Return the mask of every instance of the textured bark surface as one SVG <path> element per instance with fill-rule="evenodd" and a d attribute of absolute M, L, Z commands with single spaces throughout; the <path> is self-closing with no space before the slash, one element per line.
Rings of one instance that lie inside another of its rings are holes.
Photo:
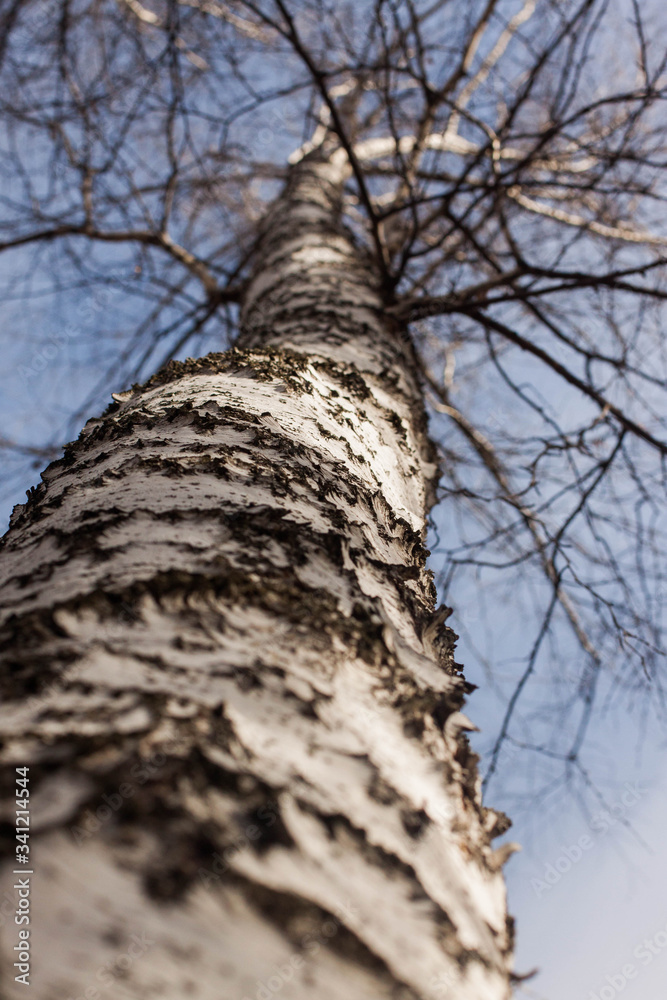
<path fill-rule="evenodd" d="M 15 513 L 0 561 L 0 624 L 4 653 L 0 723 L 10 819 L 15 765 L 30 765 L 33 793 L 32 986 L 34 1000 L 87 996 L 229 1000 L 455 997 L 459 1000 L 498 1000 L 507 996 L 511 945 L 500 862 L 489 838 L 503 828 L 502 818 L 481 806 L 473 757 L 462 734 L 465 685 L 453 660 L 453 635 L 433 609 L 434 588 L 425 564 L 425 523 L 437 476 L 409 340 L 382 315 L 382 298 L 372 267 L 337 221 L 336 209 L 346 168 L 335 158 L 299 165 L 266 225 L 237 350 L 175 365 L 122 395 L 43 476 L 43 483 Z M 16 928 L 7 920 L 0 932 L 5 997 L 23 996 L 12 969 Z M 13 885 L 13 831 L 8 827 L 3 887 Z"/>

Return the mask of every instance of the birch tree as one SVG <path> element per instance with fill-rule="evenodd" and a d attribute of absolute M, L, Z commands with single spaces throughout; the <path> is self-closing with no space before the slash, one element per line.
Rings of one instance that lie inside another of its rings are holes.
<path fill-rule="evenodd" d="M 7 300 L 36 293 L 75 303 L 79 288 L 105 290 L 104 308 L 93 309 L 94 333 L 115 346 L 105 378 L 114 380 L 113 405 L 91 419 L 14 511 L 0 559 L 0 610 L 4 660 L 1 717 L 7 856 L 2 878 L 9 894 L 21 868 L 32 891 L 28 939 L 4 904 L 0 943 L 7 998 L 20 997 L 27 975 L 35 997 L 236 998 L 505 998 L 510 992 L 513 936 L 501 870 L 514 845 L 492 846 L 510 822 L 482 803 L 477 761 L 466 739 L 465 682 L 427 558 L 427 531 L 436 501 L 447 498 L 439 593 L 455 600 L 462 573 L 532 571 L 543 605 L 531 648 L 510 692 L 486 771 L 493 775 L 507 742 L 547 754 L 588 781 L 580 755 L 601 676 L 625 690 L 661 689 L 660 554 L 665 469 L 664 344 L 658 319 L 664 293 L 664 54 L 649 9 L 621 1 L 337 4 L 195 0 L 63 0 L 54 4 L 8 3 L 3 14 L 3 254 L 25 279 L 7 270 Z M 567 629 L 581 651 L 558 706 L 563 724 L 550 742 L 520 705 L 558 627 Z M 29 768 L 31 839 L 15 838 L 16 768 Z M 81 330 L 63 325 L 60 344 Z"/>

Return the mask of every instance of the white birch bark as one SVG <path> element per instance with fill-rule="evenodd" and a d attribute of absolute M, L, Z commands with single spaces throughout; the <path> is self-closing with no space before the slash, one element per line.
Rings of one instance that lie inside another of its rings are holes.
<path fill-rule="evenodd" d="M 35 1000 L 87 997 L 328 1000 L 455 997 L 459 1000 L 497 1000 L 507 997 L 512 944 L 500 865 L 506 853 L 489 846 L 503 819 L 481 805 L 474 759 L 462 734 L 465 685 L 453 660 L 452 634 L 433 611 L 434 592 L 423 540 L 437 475 L 408 336 L 384 317 L 374 270 L 337 219 L 345 166 L 336 156 L 327 161 L 308 158 L 293 168 L 289 185 L 266 223 L 237 350 L 179 364 L 124 393 L 102 418 L 91 420 L 22 508 L 16 508 L 0 562 L 0 622 L 4 651 L 0 721 L 8 821 L 12 818 L 13 766 L 30 765 L 33 797 L 30 996 Z M 15 924 L 6 916 L 0 934 L 6 1000 L 27 994 L 14 980 Z M 0 877 L 3 891 L 13 885 L 14 832 L 7 828 L 8 860 Z"/>

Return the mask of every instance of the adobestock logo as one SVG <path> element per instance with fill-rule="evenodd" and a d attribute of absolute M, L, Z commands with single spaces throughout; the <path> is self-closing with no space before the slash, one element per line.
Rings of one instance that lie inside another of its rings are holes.
<path fill-rule="evenodd" d="M 646 938 L 633 949 L 633 957 L 638 960 L 639 965 L 632 962 L 625 963 L 619 971 L 605 976 L 606 983 L 596 991 L 590 991 L 586 1000 L 613 1000 L 624 990 L 628 983 L 636 978 L 641 970 L 640 966 L 647 966 L 653 962 L 655 958 L 663 954 L 667 948 L 667 925 L 650 938 Z"/>
<path fill-rule="evenodd" d="M 358 916 L 357 908 L 349 901 L 342 905 L 337 906 L 334 913 L 315 928 L 301 938 L 299 949 L 292 954 L 287 962 L 280 966 L 275 966 L 273 974 L 265 980 L 256 980 L 253 996 L 247 994 L 241 1000 L 270 1000 L 283 989 L 285 985 L 289 984 L 296 974 L 306 966 L 309 959 L 316 956 L 349 920 L 355 921 Z"/>
<path fill-rule="evenodd" d="M 601 810 L 592 816 L 589 822 L 589 829 L 595 833 L 597 837 L 587 833 L 580 836 L 574 844 L 559 846 L 560 853 L 557 858 L 545 865 L 541 878 L 533 877 L 530 883 L 536 895 L 540 897 L 560 882 L 563 876 L 582 860 L 586 853 L 591 851 L 603 836 L 623 819 L 631 807 L 647 793 L 648 789 L 640 787 L 638 782 L 624 784 L 624 790 L 617 800 L 606 809 Z"/>
<path fill-rule="evenodd" d="M 115 996 L 128 996 L 124 983 L 130 967 L 148 951 L 156 942 L 148 937 L 145 931 L 140 934 L 132 933 L 126 950 L 98 968 L 95 974 L 95 980 L 98 985 L 91 981 L 80 996 L 76 997 L 70 996 L 67 1000 L 99 1000 L 105 991 L 114 985 L 116 990 Z"/>

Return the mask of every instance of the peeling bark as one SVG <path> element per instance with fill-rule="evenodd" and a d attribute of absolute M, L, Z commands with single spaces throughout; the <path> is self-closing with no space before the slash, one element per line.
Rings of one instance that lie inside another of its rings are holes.
<path fill-rule="evenodd" d="M 347 168 L 334 154 L 328 161 L 308 158 L 297 166 L 265 225 L 236 350 L 171 366 L 120 396 L 43 475 L 43 482 L 14 513 L 0 561 L 0 627 L 4 653 L 0 726 L 7 821 L 13 816 L 14 766 L 29 765 L 33 795 L 32 998 L 108 996 L 266 1000 L 279 993 L 293 1000 L 455 997 L 459 1000 L 499 1000 L 508 996 L 511 941 L 500 862 L 489 838 L 504 829 L 503 818 L 483 808 L 461 708 L 467 687 L 453 658 L 454 635 L 433 607 L 435 593 L 423 543 L 437 472 L 408 332 L 384 314 L 381 287 L 372 263 L 341 225 L 337 211 Z M 0 932 L 6 998 L 22 996 L 12 969 L 16 927 L 7 920 Z M 14 831 L 8 824 L 2 886 L 12 886 Z"/>

